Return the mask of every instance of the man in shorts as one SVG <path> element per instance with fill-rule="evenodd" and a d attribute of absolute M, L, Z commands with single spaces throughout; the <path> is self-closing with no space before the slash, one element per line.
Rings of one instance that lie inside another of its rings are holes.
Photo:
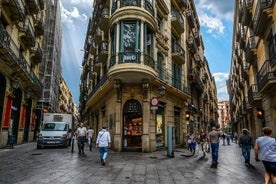
<path fill-rule="evenodd" d="M 271 180 L 273 184 L 276 184 L 276 139 L 271 137 L 272 132 L 272 128 L 268 127 L 264 127 L 263 130 L 263 136 L 257 138 L 256 141 L 254 148 L 255 152 L 255 160 L 258 161 L 262 161 L 266 171 L 264 175 L 265 184 L 269 184 L 270 180 Z M 259 158 L 260 155 L 260 160 Z"/>

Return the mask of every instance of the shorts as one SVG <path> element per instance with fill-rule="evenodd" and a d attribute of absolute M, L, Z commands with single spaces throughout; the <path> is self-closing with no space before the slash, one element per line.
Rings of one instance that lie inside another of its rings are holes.
<path fill-rule="evenodd" d="M 266 172 L 271 174 L 276 175 L 276 162 L 274 162 L 262 161 L 264 165 Z"/>

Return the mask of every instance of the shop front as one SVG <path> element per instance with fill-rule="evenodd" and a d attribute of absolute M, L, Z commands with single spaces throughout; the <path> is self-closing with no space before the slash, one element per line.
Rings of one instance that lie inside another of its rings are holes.
<path fill-rule="evenodd" d="M 142 151 L 142 144 L 143 126 L 142 111 L 141 104 L 136 100 L 132 99 L 127 101 L 124 105 L 123 112 L 123 141 L 122 139 L 123 145 L 123 151 Z"/>

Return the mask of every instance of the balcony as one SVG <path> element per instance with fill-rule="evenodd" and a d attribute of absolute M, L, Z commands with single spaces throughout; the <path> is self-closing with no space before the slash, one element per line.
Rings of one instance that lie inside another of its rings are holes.
<path fill-rule="evenodd" d="M 24 1 L 22 0 L 2 0 L 1 4 L 4 8 L 8 10 L 7 12 L 9 13 L 10 17 L 13 21 L 17 21 L 18 20 L 22 22 L 25 20 L 26 16 L 26 12 L 24 6 Z"/>
<path fill-rule="evenodd" d="M 200 46 L 201 42 L 201 39 L 199 33 L 197 31 L 194 33 L 195 37 L 195 42 L 197 46 Z"/>
<path fill-rule="evenodd" d="M 189 0 L 176 0 L 176 2 L 181 9 L 186 9 L 188 6 L 188 2 L 187 1 Z"/>
<path fill-rule="evenodd" d="M 41 36 L 44 35 L 44 24 L 45 26 L 43 19 L 42 20 L 41 16 L 37 16 L 37 18 L 35 20 L 35 26 L 34 24 L 35 31 L 37 36 Z"/>
<path fill-rule="evenodd" d="M 97 50 L 96 44 L 94 38 L 93 40 L 92 38 L 91 43 L 90 51 L 92 55 L 95 55 Z"/>
<path fill-rule="evenodd" d="M 42 62 L 43 57 L 43 53 L 41 47 L 38 45 L 37 47 L 33 47 L 31 50 L 31 53 L 34 53 L 32 54 L 33 56 L 31 58 L 33 64 L 35 64 L 35 65 L 40 63 L 41 62 Z"/>
<path fill-rule="evenodd" d="M 253 30 L 255 35 L 258 36 L 263 37 L 264 35 L 265 29 L 263 28 L 267 26 L 265 25 L 268 25 L 268 22 L 271 21 L 270 15 L 272 14 L 272 8 L 273 0 L 258 0 L 256 8 L 254 15 L 253 22 Z"/>
<path fill-rule="evenodd" d="M 17 71 L 16 73 L 21 80 L 26 86 L 28 85 L 30 89 L 31 90 L 38 95 L 40 95 L 42 90 L 42 85 L 35 74 L 34 73 L 31 67 L 26 60 L 22 54 L 19 48 L 14 42 L 5 29 L 1 21 L 0 22 L 0 59 L 4 61 L 4 65 L 8 65 L 6 66 L 12 69 L 10 70 L 5 71 L 10 74 L 8 75 L 12 75 L 14 74 L 8 72 L 11 71 Z"/>
<path fill-rule="evenodd" d="M 200 79 L 200 75 L 199 74 L 195 69 L 191 69 L 188 76 L 189 81 L 191 86 L 192 86 L 196 89 L 201 93 L 204 91 L 203 85 Z"/>
<path fill-rule="evenodd" d="M 108 73 L 108 78 L 112 80 L 116 79 L 120 79 L 123 83 L 140 83 L 144 79 L 148 79 L 149 81 L 153 80 L 156 76 L 155 66 L 154 64 L 154 60 L 151 55 L 142 54 L 139 52 L 120 52 L 117 57 L 115 54 L 110 58 L 110 67 Z"/>
<path fill-rule="evenodd" d="M 242 23 L 245 26 L 249 26 L 252 16 L 252 10 L 253 0 L 244 0 L 243 10 Z"/>
<path fill-rule="evenodd" d="M 241 23 L 243 14 L 243 8 L 244 4 L 243 6 L 243 1 L 239 1 L 238 14 L 238 22 Z"/>
<path fill-rule="evenodd" d="M 99 62 L 100 62 L 102 63 L 107 61 L 108 55 L 108 42 L 106 41 L 102 41 L 100 45 L 99 46 Z"/>
<path fill-rule="evenodd" d="M 98 56 L 94 56 L 96 57 L 93 59 L 93 72 L 95 72 L 99 73 L 101 68 L 101 63 L 99 61 Z"/>
<path fill-rule="evenodd" d="M 260 93 L 263 94 L 274 92 L 276 88 L 276 71 L 272 69 L 271 65 L 270 60 L 267 60 L 263 65 L 259 71 L 257 76 L 258 82 L 258 88 Z"/>
<path fill-rule="evenodd" d="M 252 36 L 248 38 L 248 41 L 246 46 L 245 55 L 246 61 L 251 64 L 253 64 L 256 60 L 256 52 L 257 38 L 254 36 Z"/>
<path fill-rule="evenodd" d="M 176 62 L 180 64 L 180 65 L 185 64 L 185 50 L 177 43 L 173 43 L 172 46 L 172 59 Z"/>
<path fill-rule="evenodd" d="M 249 104 L 248 99 L 248 98 L 246 95 L 243 101 L 243 107 L 246 112 L 250 111 L 252 108 L 253 107 Z"/>
<path fill-rule="evenodd" d="M 109 17 L 110 19 L 109 14 L 109 8 L 107 7 L 105 7 L 102 12 L 102 13 L 99 24 L 100 29 L 105 32 L 108 30 L 109 26 Z"/>
<path fill-rule="evenodd" d="M 206 72 L 205 72 L 202 77 L 202 81 L 205 85 L 207 82 L 207 80 L 208 76 Z"/>
<path fill-rule="evenodd" d="M 35 46 L 36 40 L 36 39 L 33 27 L 32 26 L 29 19 L 26 19 L 25 23 L 21 22 L 18 23 L 20 32 L 20 40 L 24 45 L 24 46 L 28 48 L 33 47 Z"/>
<path fill-rule="evenodd" d="M 191 53 L 193 53 L 193 54 L 197 52 L 197 47 L 195 42 L 193 36 L 189 36 L 187 41 L 188 43 L 187 42 L 188 46 L 188 47 Z"/>
<path fill-rule="evenodd" d="M 187 17 L 190 28 L 194 28 L 195 26 L 195 20 L 193 12 L 190 8 L 188 11 L 187 9 Z"/>
<path fill-rule="evenodd" d="M 244 49 L 245 45 L 245 43 L 246 35 L 243 27 L 242 26 L 240 34 L 240 38 L 238 42 L 240 43 L 240 49 Z"/>
<path fill-rule="evenodd" d="M 101 30 L 99 29 L 97 29 L 95 35 L 95 42 L 98 44 L 100 44 L 101 40 L 102 42 L 103 35 Z"/>
<path fill-rule="evenodd" d="M 248 91 L 248 100 L 249 104 L 253 106 L 257 106 L 260 105 L 262 98 L 261 99 L 261 94 L 259 92 L 257 84 L 252 84 L 254 85 L 251 85 Z"/>
<path fill-rule="evenodd" d="M 177 33 L 180 34 L 184 32 L 184 20 L 182 16 L 178 11 L 175 10 L 171 12 L 172 17 L 171 22 L 172 26 Z"/>
<path fill-rule="evenodd" d="M 197 52 L 194 56 L 194 58 L 196 66 L 198 69 L 201 68 L 202 64 L 202 60 L 199 54 Z"/>
<path fill-rule="evenodd" d="M 25 1 L 25 2 L 28 8 L 30 14 L 36 14 L 40 11 L 39 6 L 38 0 L 29 0 Z"/>
<path fill-rule="evenodd" d="M 275 34 L 271 40 L 269 40 L 268 48 L 269 52 L 269 58 L 271 66 L 272 67 L 274 68 L 276 64 L 276 36 Z"/>

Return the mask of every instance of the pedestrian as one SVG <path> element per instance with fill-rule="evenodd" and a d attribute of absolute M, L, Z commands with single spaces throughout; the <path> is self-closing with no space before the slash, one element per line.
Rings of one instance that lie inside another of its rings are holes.
<path fill-rule="evenodd" d="M 92 148 L 92 140 L 94 132 L 94 130 L 92 128 L 88 127 L 87 134 L 87 141 L 91 152 Z"/>
<path fill-rule="evenodd" d="M 217 127 L 212 127 L 212 131 L 210 133 L 209 131 L 208 138 L 208 143 L 212 144 L 211 145 L 212 162 L 211 166 L 212 168 L 216 168 L 218 163 L 218 154 L 219 148 L 220 136 L 220 132 L 215 128 Z"/>
<path fill-rule="evenodd" d="M 257 138 L 254 148 L 255 152 L 255 160 L 258 161 L 262 161 L 266 171 L 264 175 L 265 184 L 268 184 L 270 181 L 274 184 L 276 184 L 276 139 L 271 137 L 272 132 L 272 128 L 268 127 L 264 127 L 263 130 L 263 136 Z"/>
<path fill-rule="evenodd" d="M 248 129 L 242 129 L 242 134 L 239 139 L 239 146 L 240 146 L 242 150 L 242 154 L 245 160 L 245 164 L 249 164 L 250 166 L 250 156 L 251 148 L 253 148 L 253 140 L 249 133 Z"/>
<path fill-rule="evenodd" d="M 226 144 L 225 145 L 225 140 L 226 136 L 224 132 L 223 131 L 222 138 L 224 147 Z"/>
<path fill-rule="evenodd" d="M 237 132 L 235 132 L 234 135 L 234 140 L 237 145 L 238 136 Z"/>
<path fill-rule="evenodd" d="M 98 147 L 99 148 L 101 164 L 104 166 L 106 164 L 106 160 L 108 152 L 108 148 L 110 147 L 111 140 L 110 133 L 107 131 L 106 126 L 103 126 L 101 131 L 99 131 L 96 142 L 96 147 Z"/>
<path fill-rule="evenodd" d="M 84 124 L 85 123 L 81 122 L 75 133 L 78 141 L 78 146 L 79 154 L 81 154 L 81 152 L 84 153 L 84 146 L 86 138 L 87 132 L 87 130 L 85 126 L 84 128 Z"/>
<path fill-rule="evenodd" d="M 195 138 L 194 133 L 191 129 L 190 131 L 187 137 L 188 137 L 188 142 L 187 140 L 189 148 L 189 149 L 191 153 L 191 155 L 194 155 L 195 154 L 196 142 Z"/>
<path fill-rule="evenodd" d="M 199 143 L 201 147 L 201 149 L 203 153 L 202 159 L 203 158 L 205 158 L 207 150 L 206 149 L 206 145 L 205 147 L 207 140 L 207 136 L 204 130 L 202 128 L 198 136 Z"/>
<path fill-rule="evenodd" d="M 227 145 L 230 145 L 230 141 L 231 137 L 230 133 L 227 133 L 226 135 Z"/>

